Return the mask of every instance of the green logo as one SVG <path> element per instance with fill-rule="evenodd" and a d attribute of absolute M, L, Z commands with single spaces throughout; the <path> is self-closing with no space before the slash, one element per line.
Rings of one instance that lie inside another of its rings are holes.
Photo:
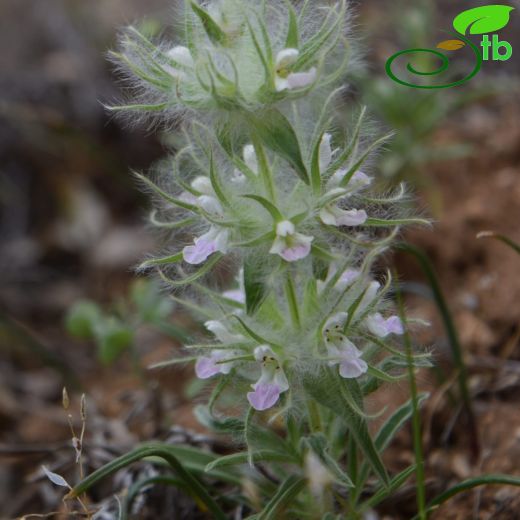
<path fill-rule="evenodd" d="M 402 85 L 414 88 L 429 89 L 436 89 L 454 87 L 462 84 L 470 80 L 480 71 L 483 61 L 506 61 L 511 58 L 513 50 L 509 42 L 500 40 L 497 34 L 493 34 L 490 39 L 489 33 L 493 33 L 503 28 L 508 24 L 511 11 L 515 8 L 505 5 L 488 5 L 467 10 L 457 15 L 453 22 L 453 27 L 457 32 L 456 39 L 445 40 L 437 44 L 437 48 L 446 51 L 454 51 L 468 47 L 472 52 L 475 62 L 473 69 L 463 78 L 449 83 L 433 85 L 415 84 L 397 77 L 393 70 L 394 62 L 403 55 L 415 53 L 427 53 L 434 56 L 440 60 L 440 65 L 434 70 L 428 72 L 417 70 L 411 63 L 407 63 L 406 68 L 408 72 L 417 76 L 436 76 L 447 70 L 450 64 L 448 56 L 439 50 L 418 48 L 403 50 L 393 55 L 387 60 L 385 68 L 389 78 Z M 480 45 L 482 50 L 469 39 L 467 35 L 483 35 Z"/>

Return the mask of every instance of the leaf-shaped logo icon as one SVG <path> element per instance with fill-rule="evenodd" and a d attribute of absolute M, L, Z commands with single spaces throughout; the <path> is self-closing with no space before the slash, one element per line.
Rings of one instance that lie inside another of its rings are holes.
<path fill-rule="evenodd" d="M 494 32 L 500 30 L 508 24 L 511 11 L 515 8 L 505 5 L 488 5 L 466 10 L 459 14 L 454 20 L 453 25 L 456 31 L 464 35 L 467 34 L 469 28 L 469 34 L 484 34 Z"/>
<path fill-rule="evenodd" d="M 465 42 L 455 39 L 451 39 L 453 40 L 446 40 L 441 42 L 437 44 L 437 48 L 445 50 L 452 51 L 458 50 L 464 47 L 465 46 Z"/>

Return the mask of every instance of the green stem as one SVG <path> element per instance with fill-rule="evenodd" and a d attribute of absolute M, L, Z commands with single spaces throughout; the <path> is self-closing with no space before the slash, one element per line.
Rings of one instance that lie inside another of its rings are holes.
<path fill-rule="evenodd" d="M 419 520 L 427 520 L 426 506 L 425 485 L 424 457 L 422 445 L 422 439 L 419 408 L 419 403 L 417 386 L 414 368 L 412 347 L 405 316 L 401 293 L 398 289 L 396 293 L 400 317 L 404 325 L 404 343 L 407 360 L 411 399 L 413 411 L 412 416 L 412 429 L 416 468 L 415 472 L 416 476 L 416 490 L 417 488 L 416 498 L 418 510 L 418 516 Z"/>
<path fill-rule="evenodd" d="M 463 358 L 462 347 L 460 343 L 456 328 L 436 275 L 432 264 L 425 253 L 421 249 L 406 243 L 396 244 L 396 248 L 409 253 L 415 256 L 428 280 L 430 286 L 436 303 L 442 318 L 447 335 L 449 339 L 453 360 L 458 372 L 458 384 L 460 393 L 466 414 L 469 432 L 469 445 L 474 457 L 478 458 L 480 451 L 480 446 L 479 437 L 468 384 L 468 380 L 467 369 Z"/>

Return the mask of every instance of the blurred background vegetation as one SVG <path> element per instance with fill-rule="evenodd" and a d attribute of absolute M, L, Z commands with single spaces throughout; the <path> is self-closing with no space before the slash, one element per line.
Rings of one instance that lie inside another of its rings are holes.
<path fill-rule="evenodd" d="M 173 354 L 190 323 L 152 281 L 136 279 L 132 269 L 144 254 L 160 247 L 160 242 L 146 227 L 148 203 L 129 173 L 131 169 L 144 170 L 165 153 L 161 134 L 144 127 L 126 127 L 105 112 L 101 103 L 118 97 L 117 80 L 104 56 L 114 45 L 118 26 L 141 19 L 151 33 L 170 31 L 176 15 L 169 0 L 114 0 L 84 2 L 60 0 L 3 0 L 0 6 L 0 344 L 0 517 L 10 518 L 23 513 L 43 513 L 59 506 L 58 494 L 40 477 L 39 464 L 50 459 L 52 467 L 65 473 L 74 467 L 66 417 L 61 407 L 61 386 L 87 393 L 90 411 L 87 438 L 92 447 L 92 465 L 124 451 L 139 439 L 176 434 L 187 440 L 198 427 L 192 415 L 190 399 L 202 390 L 191 381 L 191 369 L 174 372 L 148 372 L 146 367 Z M 366 0 L 352 4 L 356 15 L 354 31 L 361 37 L 368 61 L 351 76 L 350 100 L 367 104 L 376 124 L 395 131 L 395 138 L 373 163 L 389 184 L 407 180 L 417 192 L 420 206 L 437 221 L 433 231 L 411 231 L 406 240 L 423 249 L 434 265 L 455 321 L 470 376 L 471 395 L 475 402 L 484 454 L 477 464 L 479 470 L 512 472 L 520 466 L 520 417 L 517 410 L 520 395 L 519 258 L 501 243 L 475 239 L 477 232 L 491 228 L 519 241 L 520 203 L 520 118 L 519 89 L 520 15 L 514 11 L 510 25 L 500 35 L 513 44 L 513 59 L 504 63 L 486 63 L 480 75 L 463 87 L 435 92 L 407 89 L 394 83 L 384 75 L 384 63 L 391 54 L 407 47 L 434 47 L 446 34 L 457 11 L 487 2 L 455 3 L 445 0 Z M 429 468 L 440 480 L 468 476 L 477 467 L 465 448 L 465 432 L 456 428 L 458 410 L 443 397 L 450 385 L 435 388 L 434 378 L 425 373 L 423 383 L 439 391 L 433 408 L 427 409 Z M 450 365 L 449 343 L 423 275 L 410 258 L 400 253 L 394 257 L 406 289 L 409 313 L 433 323 L 417 340 L 433 349 L 439 364 Z M 505 515 L 520 510 L 518 491 L 481 496 L 480 510 Z M 402 503 L 385 505 L 392 518 L 407 518 L 406 497 L 397 497 Z M 396 468 L 412 449 L 405 435 L 394 455 Z M 459 516 L 440 515 L 436 518 L 470 518 L 462 501 Z"/>

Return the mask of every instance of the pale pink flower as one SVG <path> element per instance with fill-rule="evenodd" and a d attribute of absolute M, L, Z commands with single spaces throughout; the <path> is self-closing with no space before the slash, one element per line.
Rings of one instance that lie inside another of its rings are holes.
<path fill-rule="evenodd" d="M 206 261 L 209 256 L 216 252 L 227 253 L 229 246 L 229 234 L 227 230 L 219 228 L 215 226 L 211 226 L 208 232 L 194 239 L 194 245 L 184 247 L 183 252 L 183 257 L 186 262 L 193 265 L 198 265 Z"/>
<path fill-rule="evenodd" d="M 291 67 L 297 62 L 299 55 L 299 50 L 291 48 L 287 48 L 278 52 L 276 57 L 275 72 L 275 87 L 277 91 L 290 90 L 304 88 L 312 84 L 316 79 L 317 71 L 314 67 L 305 72 L 291 72 Z"/>
<path fill-rule="evenodd" d="M 383 338 L 391 334 L 402 335 L 404 331 L 403 325 L 401 319 L 397 316 L 392 316 L 386 319 L 378 312 L 367 317 L 365 321 L 366 325 L 370 332 L 379 337 Z"/>
<path fill-rule="evenodd" d="M 247 394 L 247 398 L 252 407 L 258 411 L 262 411 L 270 408 L 276 404 L 281 394 L 289 389 L 289 384 L 279 361 L 277 357 L 269 346 L 263 345 L 255 348 L 254 354 L 257 361 L 262 363 L 261 375 L 258 381 L 252 385 L 253 391 Z"/>
<path fill-rule="evenodd" d="M 343 328 L 349 315 L 344 312 L 340 312 L 327 320 L 323 328 L 322 333 L 327 350 L 330 366 L 339 365 L 339 374 L 344 378 L 356 378 L 365 373 L 368 369 L 368 365 L 362 358 L 362 354 L 350 340 L 343 334 Z"/>
<path fill-rule="evenodd" d="M 195 371 L 198 378 L 202 379 L 206 379 L 218 374 L 228 374 L 234 366 L 234 361 L 224 362 L 227 359 L 231 359 L 238 356 L 240 353 L 232 349 L 213 349 L 208 356 L 202 356 L 198 358 L 195 367 Z M 240 334 L 234 334 L 228 331 L 226 327 L 219 321 L 215 320 L 210 320 L 205 323 L 205 327 L 214 334 L 217 339 L 225 345 L 235 344 L 244 341 L 245 337 Z"/>
<path fill-rule="evenodd" d="M 277 254 L 290 263 L 304 258 L 310 253 L 311 248 L 311 244 L 314 238 L 297 232 L 293 223 L 286 220 L 278 223 L 276 227 L 276 237 L 269 252 L 272 254 Z"/>

